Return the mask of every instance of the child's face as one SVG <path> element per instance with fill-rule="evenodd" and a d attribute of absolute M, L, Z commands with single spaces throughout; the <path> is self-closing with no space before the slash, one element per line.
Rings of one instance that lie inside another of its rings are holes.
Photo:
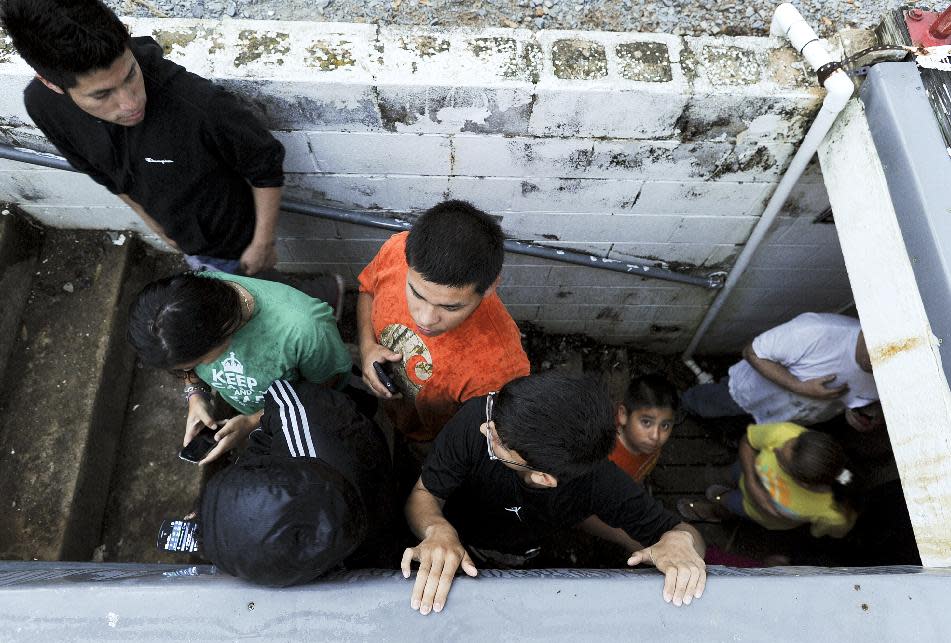
<path fill-rule="evenodd" d="M 624 404 L 618 404 L 617 409 L 616 422 L 619 434 L 628 448 L 643 454 L 653 453 L 661 449 L 671 436 L 674 423 L 674 413 L 671 408 L 663 407 L 641 407 L 629 412 Z"/>

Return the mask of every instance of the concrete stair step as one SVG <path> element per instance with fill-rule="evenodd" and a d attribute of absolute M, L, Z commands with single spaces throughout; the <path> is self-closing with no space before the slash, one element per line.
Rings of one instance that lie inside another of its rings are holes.
<path fill-rule="evenodd" d="M 163 370 L 146 368 L 136 363 L 124 421 L 124 431 L 120 440 L 103 523 L 102 540 L 96 558 L 103 561 L 150 563 L 189 562 L 191 557 L 160 552 L 154 547 L 160 523 L 167 518 L 181 518 L 191 511 L 198 496 L 205 471 L 178 458 L 186 417 L 186 408 L 181 396 L 181 384 L 173 375 Z M 149 280 L 180 272 L 187 268 L 179 255 L 157 255 L 149 261 Z"/>
<path fill-rule="evenodd" d="M 155 547 L 156 534 L 162 521 L 167 518 L 181 518 L 192 510 L 201 485 L 203 470 L 196 465 L 180 460 L 178 456 L 185 424 L 186 408 L 181 396 L 181 384 L 169 373 L 161 370 L 139 367 L 135 371 L 108 501 L 103 523 L 102 544 L 97 560 L 113 562 L 161 563 L 188 562 L 191 558 L 159 552 Z"/>
<path fill-rule="evenodd" d="M 9 214 L 0 215 L 0 374 L 5 372 L 9 357 L 20 329 L 20 320 L 30 292 L 33 275 L 35 271 L 44 232 L 12 207 L 0 204 L 0 210 Z"/>
<path fill-rule="evenodd" d="M 134 355 L 124 338 L 128 300 L 144 276 L 132 267 L 139 251 L 133 241 L 117 247 L 106 232 L 48 230 L 21 324 L 0 391 L 0 413 L 5 420 L 0 432 L 0 558 L 34 560 L 89 560 L 99 540 L 104 506 L 122 427 Z"/>

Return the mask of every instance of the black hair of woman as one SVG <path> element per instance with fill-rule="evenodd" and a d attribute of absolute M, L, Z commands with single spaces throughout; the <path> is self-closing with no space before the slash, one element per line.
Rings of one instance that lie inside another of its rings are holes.
<path fill-rule="evenodd" d="M 142 289 L 130 306 L 127 337 L 142 362 L 148 367 L 175 369 L 195 361 L 228 341 L 244 321 L 241 296 L 227 281 L 202 277 L 195 273 L 184 273 L 152 281 Z"/>

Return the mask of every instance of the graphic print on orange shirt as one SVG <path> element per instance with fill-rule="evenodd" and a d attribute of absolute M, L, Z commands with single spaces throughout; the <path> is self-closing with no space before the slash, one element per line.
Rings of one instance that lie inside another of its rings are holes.
<path fill-rule="evenodd" d="M 386 326 L 380 334 L 380 344 L 395 352 L 403 354 L 402 368 L 392 368 L 391 375 L 400 392 L 407 398 L 415 399 L 423 386 L 433 375 L 433 362 L 431 352 L 421 337 L 411 329 L 401 323 L 394 323 Z"/>

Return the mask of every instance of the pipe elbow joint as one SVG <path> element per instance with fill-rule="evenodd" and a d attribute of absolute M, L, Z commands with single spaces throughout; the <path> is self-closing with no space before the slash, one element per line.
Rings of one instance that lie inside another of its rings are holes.
<path fill-rule="evenodd" d="M 823 108 L 836 113 L 842 111 L 854 93 L 855 87 L 853 80 L 843 71 L 839 70 L 829 76 L 826 80 L 824 84 L 827 94 L 823 104 Z"/>

